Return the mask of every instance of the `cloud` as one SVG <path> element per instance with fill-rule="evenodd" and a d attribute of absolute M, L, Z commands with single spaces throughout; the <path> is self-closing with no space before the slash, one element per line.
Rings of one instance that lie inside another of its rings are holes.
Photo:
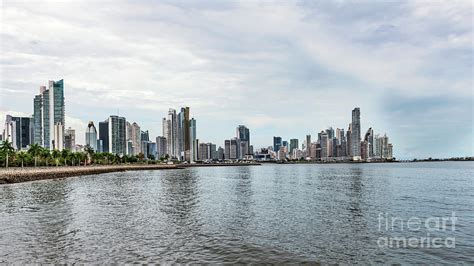
<path fill-rule="evenodd" d="M 390 123 L 386 118 L 398 121 L 387 107 L 391 101 L 404 101 L 415 107 L 425 99 L 438 98 L 448 107 L 457 105 L 459 98 L 472 97 L 472 5 L 471 1 L 430 2 L 420 1 L 382 2 L 317 2 L 313 1 L 257 2 L 238 1 L 232 2 L 202 1 L 194 3 L 170 1 L 114 1 L 114 5 L 106 5 L 101 1 L 72 1 L 64 2 L 37 1 L 29 2 L 5 1 L 2 9 L 0 102 L 2 109 L 32 112 L 32 100 L 39 87 L 51 79 L 65 79 L 67 115 L 81 120 L 70 123 L 75 127 L 84 129 L 87 121 L 101 121 L 118 112 L 131 121 L 136 121 L 153 135 L 161 135 L 161 119 L 170 107 L 190 106 L 192 114 L 198 121 L 198 137 L 222 145 L 224 138 L 232 137 L 238 124 L 248 123 L 257 147 L 270 145 L 272 135 L 303 138 L 305 134 L 318 132 L 328 126 L 346 128 L 350 120 L 350 111 L 355 106 L 361 107 L 364 127 L 371 126 L 401 142 L 409 137 L 398 123 Z M 413 150 L 396 148 L 402 143 L 394 143 L 397 157 L 415 156 Z M 432 148 L 436 141 L 432 140 L 421 148 L 424 154 L 442 154 Z M 472 130 L 472 125 L 465 124 L 473 112 L 460 118 L 450 117 Z M 446 154 L 457 155 L 459 145 L 454 145 Z M 469 105 L 462 105 L 462 112 L 467 113 Z"/>

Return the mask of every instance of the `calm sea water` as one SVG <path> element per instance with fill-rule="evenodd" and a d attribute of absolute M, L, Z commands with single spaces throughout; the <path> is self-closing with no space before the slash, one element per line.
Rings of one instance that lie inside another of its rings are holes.
<path fill-rule="evenodd" d="M 91 262 L 229 262 L 259 262 L 408 263 L 435 263 L 474 262 L 474 162 L 441 162 L 436 163 L 304 165 L 276 165 L 200 168 L 177 170 L 124 172 L 6 185 L 0 185 L 0 262 L 86 263 Z M 450 217 L 454 211 L 457 218 L 453 232 L 451 223 L 448 230 L 428 230 L 425 226 L 418 230 L 405 230 L 397 222 L 392 230 L 386 230 L 385 223 L 380 217 L 397 217 L 402 221 L 414 216 L 424 222 L 429 217 Z M 428 248 L 424 247 L 390 247 L 381 245 L 380 239 L 392 237 L 422 237 L 428 235 L 442 239 L 455 238 L 455 247 Z"/>

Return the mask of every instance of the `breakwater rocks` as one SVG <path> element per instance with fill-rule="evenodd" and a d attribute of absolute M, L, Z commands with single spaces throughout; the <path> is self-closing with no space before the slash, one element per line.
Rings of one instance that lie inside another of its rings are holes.
<path fill-rule="evenodd" d="M 191 167 L 205 167 L 228 166 L 242 166 L 261 165 L 258 163 L 214 163 L 212 164 L 161 164 L 139 165 L 111 165 L 101 166 L 97 165 L 87 166 L 76 166 L 56 167 L 52 166 L 48 167 L 29 167 L 21 168 L 17 167 L 5 168 L 0 169 L 0 184 L 16 183 L 47 179 L 60 178 L 84 175 L 89 175 L 125 171 L 152 170 L 181 169 Z"/>
<path fill-rule="evenodd" d="M 6 168 L 0 169 L 0 184 L 11 183 L 15 183 L 47 179 L 69 177 L 74 176 L 98 174 L 104 173 L 125 171 L 148 170 L 175 169 L 181 168 L 177 165 L 170 165 L 160 164 L 158 165 L 119 165 L 97 166 L 78 166 L 56 167 L 36 167 L 38 168 L 31 167 L 25 168 L 13 167 L 5 169 Z"/>

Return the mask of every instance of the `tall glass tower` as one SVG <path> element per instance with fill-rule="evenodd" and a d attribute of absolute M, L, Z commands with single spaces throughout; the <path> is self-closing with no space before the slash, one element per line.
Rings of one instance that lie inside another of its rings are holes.
<path fill-rule="evenodd" d="M 361 158 L 361 136 L 360 127 L 361 129 L 360 120 L 360 108 L 356 107 L 352 112 L 352 118 L 351 147 L 351 153 L 353 160 L 360 160 Z"/>

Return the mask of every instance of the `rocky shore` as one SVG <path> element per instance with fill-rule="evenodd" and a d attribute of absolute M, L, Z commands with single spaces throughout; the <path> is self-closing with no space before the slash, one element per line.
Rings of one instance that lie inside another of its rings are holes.
<path fill-rule="evenodd" d="M 110 165 L 102 166 L 98 165 L 86 166 L 76 166 L 56 167 L 52 166 L 48 167 L 29 167 L 21 168 L 17 167 L 5 168 L 0 169 L 0 184 L 4 184 L 24 182 L 47 179 L 60 178 L 84 175 L 89 175 L 106 173 L 127 171 L 148 170 L 156 170 L 179 169 L 191 167 L 234 166 L 261 165 L 257 163 L 224 163 L 220 164 L 161 164 L 139 165 Z"/>
<path fill-rule="evenodd" d="M 4 168 L 0 170 L 0 184 L 13 183 L 25 182 L 46 179 L 69 177 L 74 176 L 98 174 L 105 173 L 126 171 L 147 170 L 176 169 L 180 168 L 179 165 L 170 165 L 160 164 L 158 165 L 118 165 L 96 166 L 83 166 L 51 167 L 28 167 L 22 168 L 14 167 L 6 169 Z"/>

